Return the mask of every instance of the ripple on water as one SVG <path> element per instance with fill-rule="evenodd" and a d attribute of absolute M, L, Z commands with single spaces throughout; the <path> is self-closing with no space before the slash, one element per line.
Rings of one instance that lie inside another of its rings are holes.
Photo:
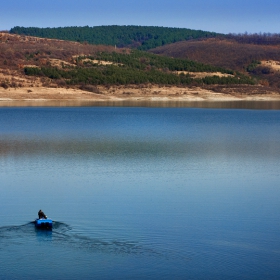
<path fill-rule="evenodd" d="M 71 226 L 62 222 L 54 221 L 52 230 L 47 230 L 37 229 L 34 225 L 34 221 L 20 226 L 10 226 L 0 227 L 0 249 L 2 249 L 16 245 L 17 247 L 30 245 L 34 247 L 41 246 L 67 247 L 69 249 L 77 250 L 95 253 L 117 254 L 130 255 L 149 256 L 165 258 L 175 258 L 182 259 L 182 256 L 185 260 L 189 259 L 184 257 L 178 252 L 170 251 L 166 248 L 162 249 L 154 243 L 148 244 L 141 244 L 141 241 L 127 240 L 123 238 L 120 239 L 116 237 L 115 239 L 103 238 L 94 238 L 73 232 Z"/>

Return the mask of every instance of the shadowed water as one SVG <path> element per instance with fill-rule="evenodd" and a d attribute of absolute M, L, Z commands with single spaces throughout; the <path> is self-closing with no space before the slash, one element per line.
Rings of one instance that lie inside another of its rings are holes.
<path fill-rule="evenodd" d="M 79 108 L 0 108 L 0 279 L 125 279 L 279 279 L 280 243 L 279 233 L 280 229 L 280 187 L 280 111 L 270 110 L 192 109 L 188 108 L 128 108 L 87 107 Z M 40 208 L 54 221 L 53 231 L 37 230 L 33 222 Z"/>

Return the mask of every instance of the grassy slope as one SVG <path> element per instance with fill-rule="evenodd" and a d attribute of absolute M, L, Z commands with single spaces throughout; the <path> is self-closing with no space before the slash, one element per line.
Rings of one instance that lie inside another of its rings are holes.
<path fill-rule="evenodd" d="M 268 60 L 273 60 L 280 61 L 280 44 L 272 45 L 267 45 L 261 44 L 259 45 L 245 42 L 244 44 L 232 39 L 207 39 L 205 40 L 196 40 L 179 42 L 160 47 L 150 50 L 152 53 L 175 58 L 187 58 L 199 62 L 240 71 L 246 72 L 248 67 L 255 61 Z M 280 86 L 280 76 L 279 72 L 261 68 L 261 66 L 256 64 L 256 69 L 250 72 L 252 76 L 263 80 L 267 80 L 271 86 L 279 88 Z"/>

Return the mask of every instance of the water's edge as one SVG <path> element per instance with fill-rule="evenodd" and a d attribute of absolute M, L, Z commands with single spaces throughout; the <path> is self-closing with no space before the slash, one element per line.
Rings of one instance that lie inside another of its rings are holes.
<path fill-rule="evenodd" d="M 238 109 L 280 110 L 280 101 L 246 101 L 242 100 L 238 101 L 207 101 L 209 100 L 201 101 L 145 101 L 141 100 L 133 101 L 129 100 L 121 101 L 86 101 L 70 100 L 66 101 L 58 100 L 28 100 L 8 101 L 0 101 L 0 108 L 3 107 L 158 107 L 169 108 L 167 107 L 176 108 L 205 108 Z"/>

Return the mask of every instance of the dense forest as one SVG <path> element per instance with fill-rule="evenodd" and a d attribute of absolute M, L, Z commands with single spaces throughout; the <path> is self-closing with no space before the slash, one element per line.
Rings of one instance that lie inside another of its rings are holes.
<path fill-rule="evenodd" d="M 151 27 L 145 26 L 120 26 L 114 25 L 112 26 L 101 26 L 91 27 L 87 26 L 81 27 L 67 27 L 49 28 L 27 27 L 22 27 L 16 26 L 10 30 L 10 34 L 16 34 L 34 36 L 44 38 L 59 39 L 80 42 L 86 42 L 91 44 L 110 45 L 120 47 L 125 47 L 136 48 L 140 50 L 146 50 L 172 43 L 185 40 L 223 36 L 222 34 L 198 30 L 194 30 L 185 28 Z"/>

